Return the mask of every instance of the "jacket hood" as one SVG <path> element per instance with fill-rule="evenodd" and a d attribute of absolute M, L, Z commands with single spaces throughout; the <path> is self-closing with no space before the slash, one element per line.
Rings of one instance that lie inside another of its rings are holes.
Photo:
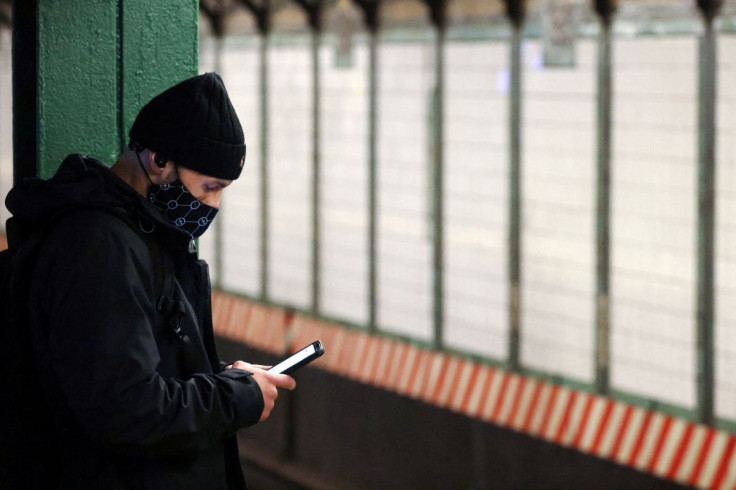
<path fill-rule="evenodd" d="M 76 208 L 94 208 L 112 211 L 125 211 L 146 221 L 147 227 L 153 224 L 161 231 L 165 230 L 173 234 L 179 242 L 183 234 L 173 228 L 162 213 L 143 196 L 112 172 L 108 166 L 97 160 L 82 155 L 74 154 L 66 157 L 53 177 L 47 180 L 36 178 L 25 179 L 11 190 L 6 198 L 6 206 L 13 216 L 22 219 L 53 215 L 63 209 Z"/>

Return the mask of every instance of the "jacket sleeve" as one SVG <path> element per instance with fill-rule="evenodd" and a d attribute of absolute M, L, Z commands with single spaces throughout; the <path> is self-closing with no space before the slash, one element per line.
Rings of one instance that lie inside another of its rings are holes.
<path fill-rule="evenodd" d="M 82 213 L 53 234 L 42 251 L 39 266 L 41 278 L 36 280 L 43 310 L 48 322 L 48 363 L 67 405 L 91 438 L 116 450 L 155 457 L 191 456 L 202 450 L 219 445 L 239 428 L 257 423 L 263 408 L 263 399 L 260 389 L 250 373 L 235 369 L 215 374 L 197 374 L 185 379 L 166 379 L 157 373 L 160 357 L 151 319 L 156 319 L 150 256 L 148 248 L 123 221 L 98 213 Z"/>

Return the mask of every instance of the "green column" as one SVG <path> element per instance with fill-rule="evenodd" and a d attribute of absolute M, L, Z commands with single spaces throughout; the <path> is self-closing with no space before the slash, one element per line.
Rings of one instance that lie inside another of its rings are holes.
<path fill-rule="evenodd" d="M 156 2 L 137 0 L 100 0 L 93 2 L 82 0 L 34 0 L 16 3 L 15 10 L 21 14 L 15 20 L 21 35 L 15 37 L 14 65 L 23 75 L 23 87 L 18 82 L 13 91 L 17 118 L 13 123 L 16 133 L 35 127 L 35 138 L 19 138 L 20 146 L 16 147 L 16 172 L 49 177 L 68 153 L 81 152 L 111 164 L 127 138 L 127 132 L 141 106 L 154 95 L 176 82 L 196 74 L 198 61 L 198 0 L 160 0 Z M 17 113 L 22 106 L 24 114 Z"/>
<path fill-rule="evenodd" d="M 112 160 L 119 149 L 118 104 L 118 1 L 87 2 L 83 0 L 54 1 L 38 0 L 38 65 L 37 69 L 38 105 L 38 175 L 44 178 L 51 176 L 68 153 L 85 153 L 108 162 Z"/>

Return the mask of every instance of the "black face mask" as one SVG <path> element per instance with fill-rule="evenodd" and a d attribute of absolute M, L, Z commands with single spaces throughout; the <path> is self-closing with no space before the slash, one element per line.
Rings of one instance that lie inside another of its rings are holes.
<path fill-rule="evenodd" d="M 179 229 L 189 234 L 193 239 L 199 237 L 205 232 L 217 213 L 217 209 L 203 203 L 195 198 L 179 179 L 171 183 L 159 186 L 152 185 L 149 192 L 149 200 L 166 215 L 169 221 Z"/>

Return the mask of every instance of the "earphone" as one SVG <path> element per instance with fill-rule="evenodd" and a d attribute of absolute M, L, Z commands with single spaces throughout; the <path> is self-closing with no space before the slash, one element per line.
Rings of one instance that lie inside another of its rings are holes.
<path fill-rule="evenodd" d="M 163 154 L 155 153 L 154 162 L 159 168 L 163 168 L 167 165 L 168 157 Z M 144 146 L 133 140 L 130 140 L 128 147 L 132 150 L 137 153 L 141 152 L 145 149 Z"/>

